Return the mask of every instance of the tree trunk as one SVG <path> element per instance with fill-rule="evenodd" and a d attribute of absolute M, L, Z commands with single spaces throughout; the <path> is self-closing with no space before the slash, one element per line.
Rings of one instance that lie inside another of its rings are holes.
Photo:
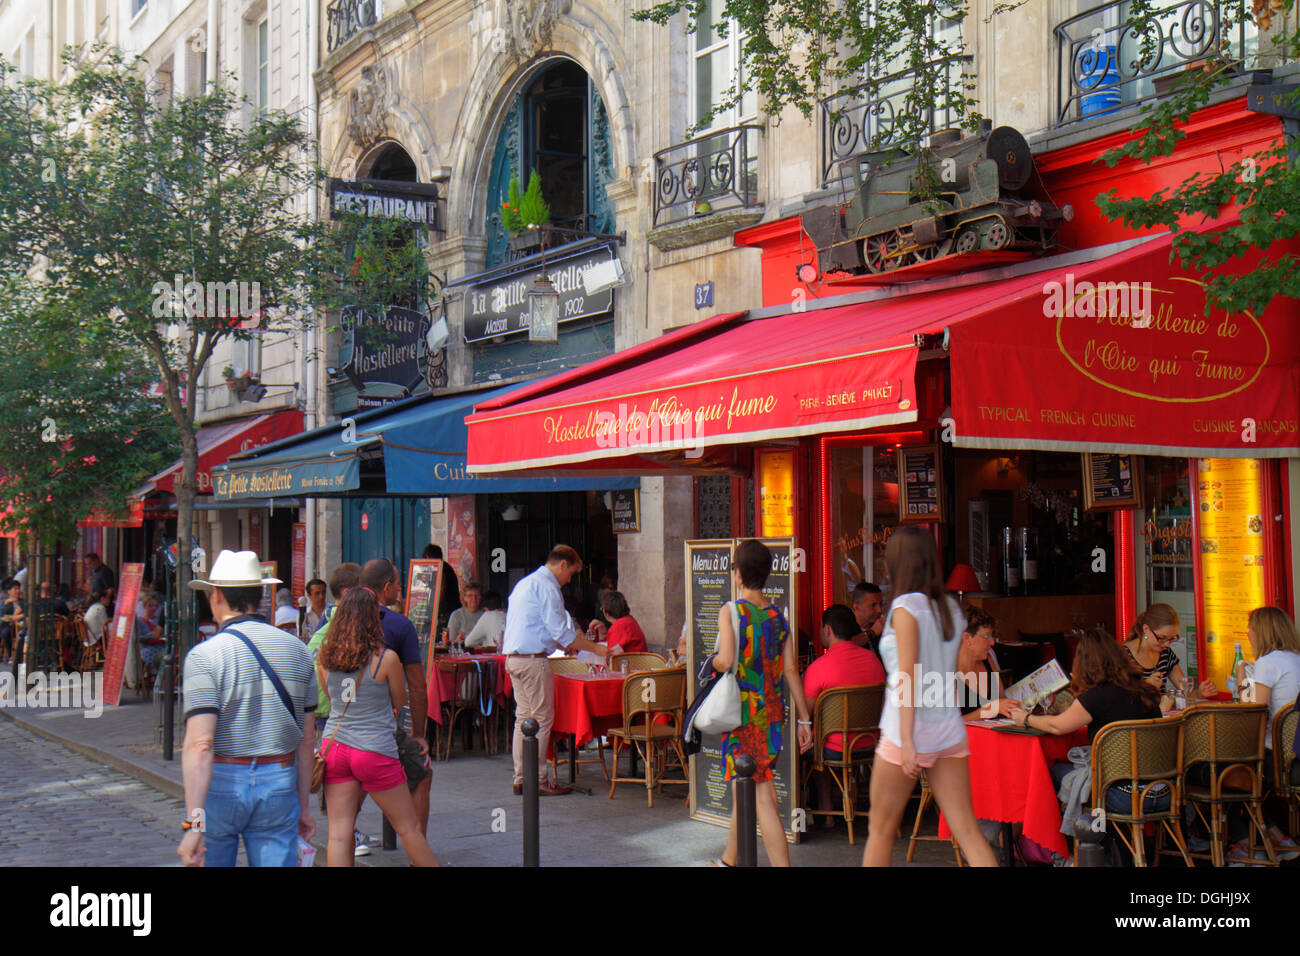
<path fill-rule="evenodd" d="M 180 429 L 182 452 L 182 473 L 174 484 L 177 498 L 177 603 L 181 624 L 179 638 L 178 657 L 182 648 L 193 647 L 196 637 L 196 608 L 188 584 L 193 578 L 191 567 L 191 538 L 193 534 L 198 450 L 195 426 L 188 414 Z"/>

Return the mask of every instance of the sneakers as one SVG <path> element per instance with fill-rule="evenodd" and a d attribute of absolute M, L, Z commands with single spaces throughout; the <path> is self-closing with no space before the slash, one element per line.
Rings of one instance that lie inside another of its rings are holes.
<path fill-rule="evenodd" d="M 354 857 L 362 857 L 370 854 L 371 850 L 367 843 L 367 837 L 358 830 L 354 830 Z"/>

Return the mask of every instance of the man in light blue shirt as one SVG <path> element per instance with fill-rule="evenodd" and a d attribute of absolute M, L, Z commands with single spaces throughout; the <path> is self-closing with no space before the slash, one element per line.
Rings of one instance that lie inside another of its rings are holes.
<path fill-rule="evenodd" d="M 557 544 L 550 553 L 546 564 L 518 582 L 510 596 L 503 642 L 507 673 L 511 676 L 516 704 L 516 720 L 513 741 L 514 793 L 522 794 L 524 740 L 521 722 L 530 717 L 538 722 L 539 786 L 541 795 L 558 795 L 570 792 L 570 788 L 557 786 L 547 778 L 546 759 L 554 718 L 554 679 L 548 656 L 558 649 L 586 650 L 603 655 L 605 650 L 578 633 L 570 616 L 565 609 L 561 589 L 582 570 L 583 562 L 574 548 Z"/>

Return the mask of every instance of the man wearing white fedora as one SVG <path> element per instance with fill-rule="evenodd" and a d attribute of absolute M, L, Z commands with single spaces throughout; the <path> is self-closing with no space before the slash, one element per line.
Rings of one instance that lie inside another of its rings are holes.
<path fill-rule="evenodd" d="M 186 722 L 182 764 L 187 813 L 178 853 L 186 865 L 235 866 L 241 834 L 251 866 L 296 866 L 298 835 L 309 840 L 316 828 L 308 806 L 312 770 L 318 690 L 311 657 L 302 641 L 256 616 L 264 585 L 282 583 L 276 578 L 263 579 L 256 553 L 222 550 L 214 563 L 208 581 L 190 581 L 190 587 L 208 592 L 210 605 L 221 630 L 189 652 L 184 662 L 183 690 Z"/>

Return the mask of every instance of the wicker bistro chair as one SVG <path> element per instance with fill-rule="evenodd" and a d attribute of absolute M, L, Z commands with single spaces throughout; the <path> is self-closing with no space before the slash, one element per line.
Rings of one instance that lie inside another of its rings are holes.
<path fill-rule="evenodd" d="M 668 667 L 666 659 L 657 654 L 645 652 L 631 652 L 612 655 L 609 659 L 609 670 L 614 671 L 624 670 L 621 665 L 626 664 L 626 671 L 631 672 L 643 670 L 662 669 Z"/>
<path fill-rule="evenodd" d="M 564 657 L 550 658 L 553 675 L 572 674 L 587 674 L 589 665 L 574 658 Z M 609 775 L 605 765 L 605 754 L 603 736 L 597 735 L 595 739 L 597 746 L 597 757 L 575 758 L 575 764 L 599 764 L 607 780 Z M 552 751 L 550 759 L 553 779 L 558 779 L 558 760 L 555 748 L 555 734 L 552 733 Z M 571 735 L 565 735 L 569 746 L 576 747 L 576 742 Z"/>
<path fill-rule="evenodd" d="M 474 717 L 479 711 L 478 670 L 470 660 L 438 660 L 438 670 L 452 672 L 454 691 L 451 699 L 443 702 L 444 715 L 441 729 L 438 733 L 439 759 L 449 760 L 453 735 L 457 721 L 464 719 L 465 723 L 462 729 L 463 749 L 469 750 L 472 738 Z"/>
<path fill-rule="evenodd" d="M 79 671 L 83 673 L 103 668 L 104 660 L 104 638 L 88 647 L 89 635 L 83 616 L 76 616 L 71 623 L 77 644 L 78 660 L 77 666 Z"/>
<path fill-rule="evenodd" d="M 1268 712 L 1267 704 L 1201 703 L 1183 711 L 1184 735 L 1184 795 L 1210 832 L 1210 858 L 1216 867 L 1225 863 L 1226 809 L 1229 804 L 1241 804 L 1248 816 L 1251 838 L 1246 864 L 1276 865 L 1277 859 L 1262 820 L 1262 800 L 1264 769 L 1264 741 Z M 1209 772 L 1209 786 L 1190 782 L 1191 770 L 1205 764 Z M 1255 861 L 1254 854 L 1256 835 L 1263 843 L 1268 860 Z M 1206 858 L 1206 854 L 1193 854 L 1196 858 Z M 1208 822 L 1203 807 L 1209 810 Z"/>
<path fill-rule="evenodd" d="M 683 768 L 687 765 L 681 742 L 681 729 L 685 706 L 686 668 L 635 671 L 627 676 L 623 691 L 623 726 L 610 731 L 608 735 L 613 745 L 613 771 L 609 796 L 612 800 L 618 782 L 644 782 L 649 807 L 653 807 L 653 796 L 656 785 L 661 789 L 665 783 L 688 784 L 687 780 L 665 780 L 666 756 L 671 751 Z M 621 750 L 631 747 L 637 751 L 644 762 L 644 779 L 618 776 L 618 760 Z M 659 715 L 666 715 L 668 719 L 660 723 Z"/>
<path fill-rule="evenodd" d="M 813 748 L 810 760 L 804 762 L 803 784 L 806 789 L 814 771 L 824 771 L 834 780 L 842 795 L 842 810 L 811 809 L 808 814 L 829 816 L 842 815 L 847 826 L 850 845 L 854 844 L 854 818 L 868 813 L 856 810 L 858 791 L 858 770 L 862 769 L 869 773 L 879 729 L 879 719 L 883 707 L 885 683 L 872 685 L 855 685 L 829 689 L 820 694 L 815 703 L 813 719 Z M 842 734 L 843 750 L 837 758 L 827 752 L 826 739 L 834 733 Z M 866 738 L 871 740 L 870 746 L 859 748 Z"/>
<path fill-rule="evenodd" d="M 1300 833 L 1300 778 L 1300 769 L 1296 763 L 1294 749 L 1297 728 L 1300 724 L 1300 713 L 1293 702 L 1280 709 L 1274 717 L 1272 728 L 1272 754 L 1273 794 L 1287 802 L 1289 813 L 1289 831 L 1293 837 Z"/>
<path fill-rule="evenodd" d="M 1108 830 L 1113 830 L 1133 855 L 1136 867 L 1146 866 L 1143 828 L 1148 822 L 1156 826 L 1155 854 L 1151 865 L 1158 865 L 1164 834 L 1168 832 L 1187 865 L 1194 866 L 1181 830 L 1182 803 L 1181 794 L 1183 767 L 1183 723 L 1180 717 L 1117 721 L 1106 725 L 1097 733 L 1092 746 L 1091 769 L 1092 783 L 1091 798 L 1093 808 L 1104 808 Z M 1127 806 L 1120 809 L 1118 796 L 1107 799 L 1112 787 L 1127 788 Z"/>

